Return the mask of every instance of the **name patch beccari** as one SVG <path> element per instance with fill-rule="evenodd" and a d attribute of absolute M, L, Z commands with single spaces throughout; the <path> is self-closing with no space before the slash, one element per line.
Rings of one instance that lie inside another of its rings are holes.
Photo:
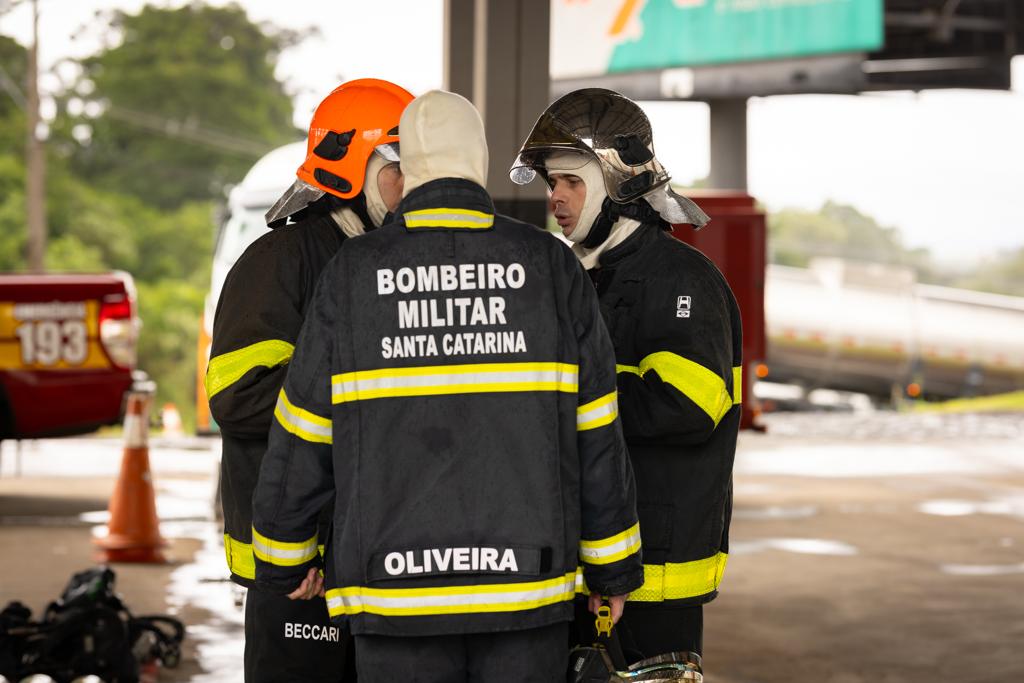
<path fill-rule="evenodd" d="M 389 576 L 398 576 L 452 572 L 519 572 L 519 565 L 513 548 L 473 547 L 435 548 L 387 553 L 384 558 L 384 568 Z"/>

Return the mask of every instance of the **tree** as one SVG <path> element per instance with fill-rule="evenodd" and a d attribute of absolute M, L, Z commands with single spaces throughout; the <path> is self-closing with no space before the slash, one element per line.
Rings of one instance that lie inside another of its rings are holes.
<path fill-rule="evenodd" d="M 1017 296 L 1024 296 L 1024 246 L 1016 250 L 988 259 L 970 275 L 964 276 L 954 282 L 954 286 Z"/>
<path fill-rule="evenodd" d="M 0 154 L 5 155 L 11 153 L 23 159 L 26 141 L 25 96 L 25 78 L 27 70 L 27 50 L 10 37 L 0 35 Z"/>
<path fill-rule="evenodd" d="M 937 276 L 931 263 L 929 253 L 924 249 L 910 249 L 904 246 L 899 232 L 896 228 L 882 226 L 874 219 L 849 206 L 827 201 L 818 212 L 798 209 L 785 209 L 768 215 L 770 262 L 786 265 L 804 267 L 816 256 L 835 257 L 914 267 L 922 280 L 934 281 Z"/>
<path fill-rule="evenodd" d="M 116 11 L 106 16 L 109 28 L 121 41 L 82 61 L 82 75 L 61 99 L 64 113 L 56 129 L 69 149 L 72 168 L 98 188 L 127 193 L 163 208 L 174 208 L 187 201 L 221 198 L 225 185 L 239 181 L 249 166 L 267 150 L 301 136 L 291 123 L 292 103 L 273 74 L 276 55 L 299 35 L 253 24 L 239 6 L 213 7 L 197 3 L 174 9 L 146 6 L 136 15 Z"/>

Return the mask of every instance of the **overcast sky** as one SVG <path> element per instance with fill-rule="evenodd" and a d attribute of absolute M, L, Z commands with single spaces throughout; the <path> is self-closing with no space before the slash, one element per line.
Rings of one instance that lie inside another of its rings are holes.
<path fill-rule="evenodd" d="M 944 262 L 962 261 L 1024 246 L 1024 56 L 1014 60 L 1014 89 L 1010 92 L 939 91 L 858 96 L 794 96 L 751 99 L 749 113 L 749 191 L 773 210 L 788 206 L 818 208 L 827 198 L 851 204 L 887 225 L 898 227 L 910 246 L 926 246 Z M 252 19 L 290 28 L 318 27 L 321 35 L 285 53 L 276 72 L 296 96 L 296 124 L 304 128 L 317 101 L 341 80 L 371 76 L 397 81 L 415 94 L 442 84 L 442 0 L 336 0 L 328 3 L 309 0 L 239 0 Z M 708 111 L 699 103 L 645 103 L 654 125 L 657 153 L 678 181 L 685 183 L 708 175 Z M 96 50 L 99 33 L 89 29 L 98 10 L 117 8 L 135 12 L 145 0 L 41 0 L 41 64 L 45 68 L 66 57 L 82 56 Z M 29 35 L 29 8 L 25 2 L 0 18 L 0 32 L 26 43 Z M 181 0 L 150 4 L 180 6 Z"/>

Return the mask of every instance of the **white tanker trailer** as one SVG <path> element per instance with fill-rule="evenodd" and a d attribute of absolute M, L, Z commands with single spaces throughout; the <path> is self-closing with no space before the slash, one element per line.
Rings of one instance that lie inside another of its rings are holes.
<path fill-rule="evenodd" d="M 819 258 L 807 270 L 769 264 L 766 280 L 767 361 L 757 374 L 770 381 L 799 384 L 808 389 L 824 387 L 885 397 L 902 394 L 912 397 L 940 398 L 999 393 L 1024 389 L 1024 298 L 918 284 L 911 269 Z"/>

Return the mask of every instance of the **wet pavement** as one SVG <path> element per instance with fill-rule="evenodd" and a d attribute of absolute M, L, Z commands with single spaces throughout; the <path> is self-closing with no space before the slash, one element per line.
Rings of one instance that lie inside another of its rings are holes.
<path fill-rule="evenodd" d="M 160 682 L 188 681 L 214 683 L 239 680 L 243 645 L 242 591 L 227 579 L 220 522 L 213 515 L 219 445 L 218 439 L 155 439 L 151 440 L 149 453 L 161 534 L 170 543 L 165 550 L 166 565 L 115 564 L 116 588 L 133 614 L 172 614 L 185 622 L 188 630 L 179 667 L 160 671 Z M 119 439 L 77 438 L 23 443 L 19 467 L 15 444 L 5 442 L 0 450 L 0 543 L 4 548 L 20 547 L 21 553 L 0 555 L 0 607 L 15 599 L 25 602 L 37 619 L 47 604 L 58 597 L 71 574 L 98 562 L 92 539 L 105 533 L 108 500 L 120 467 L 122 448 Z"/>
<path fill-rule="evenodd" d="M 735 504 L 729 563 L 719 598 L 705 610 L 705 669 L 709 683 L 815 683 L 902 682 L 1018 683 L 1024 676 L 1024 415 L 901 415 L 893 413 L 806 413 L 769 416 L 769 434 L 743 433 L 735 473 Z M 212 509 L 218 444 L 217 440 L 155 438 L 150 446 L 162 535 L 170 541 L 167 566 L 116 565 L 119 590 L 134 613 L 173 613 L 188 623 L 188 638 L 180 668 L 161 672 L 160 681 L 239 681 L 243 646 L 241 592 L 226 579 L 220 529 Z M 70 574 L 93 563 L 92 539 L 106 521 L 106 504 L 120 463 L 121 447 L 117 439 L 69 439 L 25 443 L 17 478 L 13 444 L 3 443 L 0 465 L 0 547 L 18 550 L 0 554 L 0 606 L 17 597 L 37 612 L 59 594 Z"/>

